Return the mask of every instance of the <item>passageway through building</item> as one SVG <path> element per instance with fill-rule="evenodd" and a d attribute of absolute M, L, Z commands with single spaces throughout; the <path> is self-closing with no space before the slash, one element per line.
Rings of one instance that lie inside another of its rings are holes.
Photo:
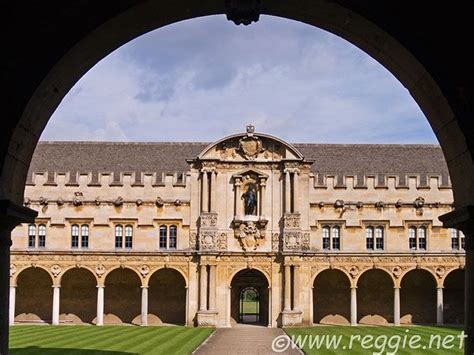
<path fill-rule="evenodd" d="M 268 307 L 269 309 L 269 287 L 267 279 L 263 273 L 254 269 L 246 269 L 238 272 L 233 278 L 231 284 L 231 325 L 242 324 L 251 324 L 267 326 L 269 319 Z"/>

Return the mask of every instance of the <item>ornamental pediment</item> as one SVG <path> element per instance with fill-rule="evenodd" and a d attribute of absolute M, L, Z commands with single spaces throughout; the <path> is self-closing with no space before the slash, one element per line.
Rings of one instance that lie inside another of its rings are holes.
<path fill-rule="evenodd" d="M 302 154 L 290 144 L 278 138 L 266 134 L 258 133 L 254 133 L 254 126 L 247 126 L 246 132 L 226 137 L 210 145 L 204 149 L 198 157 L 199 160 L 206 160 L 208 159 L 221 161 L 250 162 L 277 162 L 288 159 L 293 160 L 304 160 Z"/>

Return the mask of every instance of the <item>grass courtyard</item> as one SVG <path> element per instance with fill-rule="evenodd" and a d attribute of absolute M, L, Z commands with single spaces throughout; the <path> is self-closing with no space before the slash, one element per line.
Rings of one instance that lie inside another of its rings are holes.
<path fill-rule="evenodd" d="M 173 326 L 167 327 L 106 326 L 102 327 L 88 326 L 28 326 L 15 326 L 10 328 L 10 355 L 29 355 L 33 354 L 44 355 L 79 355 L 116 355 L 139 354 L 189 354 L 198 346 L 212 333 L 213 329 L 205 328 L 177 327 Z"/>
<path fill-rule="evenodd" d="M 302 347 L 305 354 L 368 354 L 411 354 L 463 354 L 462 341 L 461 343 L 462 332 L 461 328 L 419 326 L 402 327 L 362 326 L 353 327 L 347 326 L 319 326 L 308 328 L 289 328 L 284 330 L 291 337 L 295 336 L 300 338 L 295 338 Z"/>

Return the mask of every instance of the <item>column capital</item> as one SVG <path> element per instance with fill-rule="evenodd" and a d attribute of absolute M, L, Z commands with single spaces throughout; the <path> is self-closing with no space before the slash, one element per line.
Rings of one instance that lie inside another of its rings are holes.
<path fill-rule="evenodd" d="M 142 289 L 147 289 L 150 287 L 147 285 L 143 285 L 139 287 Z"/>
<path fill-rule="evenodd" d="M 101 289 L 105 288 L 105 285 L 96 285 L 97 288 L 103 288 Z"/>
<path fill-rule="evenodd" d="M 52 288 L 61 288 L 61 285 L 55 284 L 54 285 L 53 283 Z"/>

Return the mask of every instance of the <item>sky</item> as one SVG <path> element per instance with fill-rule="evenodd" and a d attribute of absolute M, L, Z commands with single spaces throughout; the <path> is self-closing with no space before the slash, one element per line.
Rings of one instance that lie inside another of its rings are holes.
<path fill-rule="evenodd" d="M 261 16 L 260 21 L 247 27 L 234 25 L 222 16 L 210 16 L 173 24 L 146 34 L 126 44 L 106 57 L 81 78 L 66 96 L 53 115 L 41 138 L 45 140 L 104 141 L 213 141 L 228 135 L 244 131 L 247 124 L 253 124 L 257 131 L 277 136 L 290 142 L 329 143 L 438 143 L 425 117 L 409 93 L 395 77 L 371 57 L 343 39 L 320 29 L 299 22 L 268 16 Z"/>

